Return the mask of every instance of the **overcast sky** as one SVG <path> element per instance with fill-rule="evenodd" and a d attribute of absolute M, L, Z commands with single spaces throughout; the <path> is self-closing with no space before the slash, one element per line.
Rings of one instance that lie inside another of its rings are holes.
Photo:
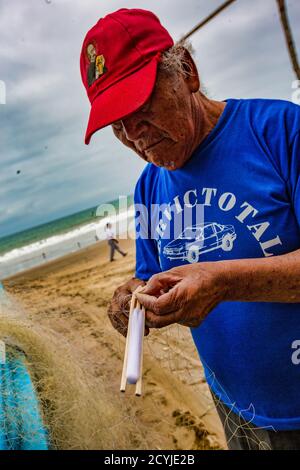
<path fill-rule="evenodd" d="M 224 0 L 149 0 L 145 1 L 97 0 L 0 0 L 0 79 L 6 83 L 6 105 L 0 104 L 1 129 L 0 134 L 1 163 L 0 184 L 0 237 L 98 204 L 132 192 L 136 181 L 144 165 L 140 158 L 116 141 L 110 128 L 98 132 L 87 147 L 83 141 L 89 110 L 89 103 L 82 85 L 79 70 L 79 57 L 82 41 L 88 29 L 102 16 L 121 7 L 150 9 L 157 15 L 176 41 Z M 238 0 L 213 21 L 192 37 L 201 78 L 210 96 L 215 99 L 261 97 L 291 100 L 293 75 L 280 25 L 275 0 Z M 300 0 L 288 0 L 287 5 L 296 44 L 300 50 Z"/>

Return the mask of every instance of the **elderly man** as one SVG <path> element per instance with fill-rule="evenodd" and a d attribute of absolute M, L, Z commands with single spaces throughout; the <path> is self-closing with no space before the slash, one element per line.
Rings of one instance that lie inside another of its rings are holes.
<path fill-rule="evenodd" d="M 135 202 L 137 210 L 136 266 L 135 276 L 116 290 L 108 311 L 111 322 L 118 331 L 126 335 L 128 312 L 128 299 L 138 285 L 146 286 L 137 297 L 146 308 L 146 334 L 153 328 L 162 328 L 175 322 L 190 328 L 231 449 L 300 449 L 300 210 L 300 107 L 285 101 L 257 99 L 229 99 L 220 102 L 207 98 L 200 89 L 200 81 L 196 66 L 188 49 L 181 44 L 175 44 L 155 15 L 148 11 L 122 9 L 101 19 L 88 33 L 84 41 L 81 57 L 82 78 L 92 105 L 86 136 L 86 144 L 97 130 L 110 124 L 116 137 L 147 163 L 135 187 Z M 90 78 L 89 55 L 92 44 L 96 55 L 105 57 L 106 71 L 100 76 Z M 178 231 L 178 219 L 189 209 L 188 222 Z"/>

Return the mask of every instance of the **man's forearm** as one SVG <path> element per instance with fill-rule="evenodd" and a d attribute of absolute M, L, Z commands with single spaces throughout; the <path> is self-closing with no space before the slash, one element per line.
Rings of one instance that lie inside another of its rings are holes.
<path fill-rule="evenodd" d="M 220 278 L 221 282 L 224 286 L 224 301 L 241 301 L 274 302 L 300 303 L 300 249 L 293 252 L 283 255 L 267 258 L 244 259 L 225 261 L 220 261 Z"/>

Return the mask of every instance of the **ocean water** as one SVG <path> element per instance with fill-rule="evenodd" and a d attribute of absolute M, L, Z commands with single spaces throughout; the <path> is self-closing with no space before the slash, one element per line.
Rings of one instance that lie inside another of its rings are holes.
<path fill-rule="evenodd" d="M 108 217 L 100 217 L 96 214 L 98 206 L 93 207 L 41 225 L 7 236 L 0 238 L 0 280 L 12 275 L 42 264 L 91 245 L 105 238 L 104 227 L 108 220 L 113 224 L 114 228 L 119 236 L 126 228 L 128 223 L 134 217 L 133 202 L 133 195 L 128 195 L 124 211 L 119 209 L 119 200 L 110 201 L 105 204 L 111 204 L 114 206 L 116 215 Z"/>

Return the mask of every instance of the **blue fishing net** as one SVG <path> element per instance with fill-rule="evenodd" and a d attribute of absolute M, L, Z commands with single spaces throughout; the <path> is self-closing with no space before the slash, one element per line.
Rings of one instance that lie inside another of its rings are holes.
<path fill-rule="evenodd" d="M 0 365 L 0 450 L 48 450 L 48 436 L 42 419 L 38 400 L 26 363 L 26 359 L 24 353 L 16 349 L 7 350 L 4 359 L 2 354 Z"/>

